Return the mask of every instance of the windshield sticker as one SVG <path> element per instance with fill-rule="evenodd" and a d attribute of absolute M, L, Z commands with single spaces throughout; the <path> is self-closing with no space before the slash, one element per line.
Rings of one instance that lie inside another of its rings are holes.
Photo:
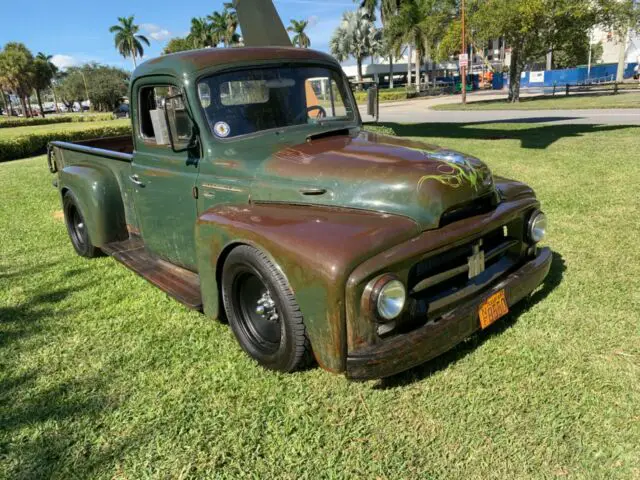
<path fill-rule="evenodd" d="M 229 125 L 225 122 L 221 121 L 217 122 L 216 122 L 213 128 L 215 135 L 222 138 L 227 137 L 230 133 L 230 129 Z"/>

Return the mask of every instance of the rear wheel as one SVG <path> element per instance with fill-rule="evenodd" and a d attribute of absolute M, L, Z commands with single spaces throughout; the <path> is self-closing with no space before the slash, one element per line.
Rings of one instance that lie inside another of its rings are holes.
<path fill-rule="evenodd" d="M 222 296 L 229 323 L 241 347 L 263 367 L 276 371 L 290 372 L 306 366 L 312 358 L 310 342 L 307 337 L 301 312 L 293 294 L 285 278 L 264 253 L 250 246 L 241 246 L 234 249 L 227 258 L 223 267 L 222 282 Z"/>
<path fill-rule="evenodd" d="M 78 255 L 88 258 L 93 258 L 100 255 L 100 250 L 92 244 L 83 214 L 74 195 L 68 190 L 63 197 L 63 208 L 66 227 L 72 244 Z"/>

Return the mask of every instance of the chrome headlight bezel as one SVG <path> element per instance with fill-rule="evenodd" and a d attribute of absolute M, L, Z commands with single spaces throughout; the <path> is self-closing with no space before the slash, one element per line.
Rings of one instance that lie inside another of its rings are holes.
<path fill-rule="evenodd" d="M 543 212 L 539 210 L 535 210 L 530 216 L 527 225 L 527 237 L 529 241 L 535 244 L 538 243 L 544 239 L 546 235 L 547 223 L 547 217 Z"/>
<path fill-rule="evenodd" d="M 390 274 L 383 274 L 372 281 L 367 289 L 369 292 L 369 307 L 371 312 L 377 321 L 381 323 L 391 322 L 399 318 L 405 309 L 407 299 L 407 291 L 405 285 L 396 275 Z"/>

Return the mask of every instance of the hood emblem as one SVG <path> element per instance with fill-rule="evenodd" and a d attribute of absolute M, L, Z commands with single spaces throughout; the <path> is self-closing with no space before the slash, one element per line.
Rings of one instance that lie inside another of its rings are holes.
<path fill-rule="evenodd" d="M 470 163 L 468 159 L 458 153 L 445 151 L 429 154 L 430 158 L 442 161 L 436 168 L 437 174 L 422 176 L 418 182 L 417 188 L 420 189 L 426 181 L 433 180 L 453 188 L 459 188 L 465 183 L 469 185 L 477 192 L 481 185 L 491 185 L 491 175 L 488 169 L 484 166 L 475 167 Z"/>

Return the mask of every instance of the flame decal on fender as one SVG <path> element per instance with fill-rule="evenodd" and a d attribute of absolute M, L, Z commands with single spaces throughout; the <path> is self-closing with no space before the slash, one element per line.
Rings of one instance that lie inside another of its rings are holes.
<path fill-rule="evenodd" d="M 418 182 L 417 188 L 420 189 L 425 182 L 430 180 L 434 180 L 442 184 L 456 189 L 461 187 L 464 183 L 468 184 L 477 192 L 480 185 L 486 185 L 491 183 L 491 176 L 489 170 L 485 167 L 476 168 L 466 159 L 462 156 L 453 152 L 441 152 L 429 155 L 443 161 L 437 168 L 438 174 L 422 176 Z"/>

